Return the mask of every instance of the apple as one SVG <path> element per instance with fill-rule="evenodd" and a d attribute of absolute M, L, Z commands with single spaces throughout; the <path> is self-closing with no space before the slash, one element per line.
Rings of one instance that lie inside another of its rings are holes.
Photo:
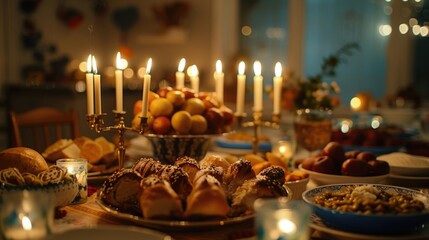
<path fill-rule="evenodd" d="M 206 118 L 208 125 L 208 129 L 209 129 L 211 133 L 216 133 L 220 132 L 224 121 L 223 115 L 222 112 L 217 108 L 214 107 L 207 109 L 203 116 Z"/>
<path fill-rule="evenodd" d="M 157 134 L 168 134 L 171 130 L 171 122 L 169 118 L 165 116 L 160 116 L 153 119 L 152 126 L 153 131 Z"/>
<path fill-rule="evenodd" d="M 307 157 L 309 158 L 305 158 L 301 163 L 301 166 L 305 169 L 312 171 L 313 169 L 314 164 L 316 157 Z"/>
<path fill-rule="evenodd" d="M 376 155 L 371 152 L 365 151 L 361 152 L 356 156 L 357 159 L 367 161 L 367 162 L 372 160 L 376 160 Z"/>
<path fill-rule="evenodd" d="M 182 91 L 178 90 L 173 90 L 166 93 L 166 99 L 170 101 L 175 107 L 179 107 L 185 103 L 185 95 Z"/>
<path fill-rule="evenodd" d="M 159 88 L 157 92 L 157 94 L 160 96 L 158 97 L 165 98 L 167 94 L 167 93 L 173 90 L 173 88 L 168 86 L 168 87 Z"/>
<path fill-rule="evenodd" d="M 185 95 L 185 99 L 195 98 L 196 97 L 195 95 L 195 91 L 193 89 L 186 87 L 182 88 L 181 90 Z"/>
<path fill-rule="evenodd" d="M 343 162 L 341 169 L 341 174 L 347 176 L 365 176 L 369 175 L 369 165 L 367 161 L 362 160 L 358 159 L 352 159 L 348 159 L 347 160 Z"/>
<path fill-rule="evenodd" d="M 346 159 L 353 158 L 357 158 L 357 155 L 361 152 L 357 150 L 352 150 L 350 151 L 345 152 L 345 155 Z"/>
<path fill-rule="evenodd" d="M 321 173 L 330 174 L 338 174 L 337 168 L 333 159 L 328 156 L 320 156 L 315 158 L 313 166 L 313 171 Z"/>
<path fill-rule="evenodd" d="M 229 108 L 224 105 L 223 104 L 220 108 L 221 111 L 223 115 L 224 119 L 224 124 L 227 125 L 231 125 L 233 123 L 234 117 L 233 111 Z"/>
<path fill-rule="evenodd" d="M 345 155 L 345 151 L 342 145 L 338 142 L 330 142 L 323 148 L 322 153 L 323 155 L 328 156 L 332 159 L 333 159 L 335 163 L 338 167 L 342 165 L 342 163 L 346 160 Z"/>
<path fill-rule="evenodd" d="M 389 164 L 385 161 L 381 160 L 370 160 L 372 161 L 368 161 L 370 174 L 375 176 L 388 174 L 390 172 L 390 168 Z"/>

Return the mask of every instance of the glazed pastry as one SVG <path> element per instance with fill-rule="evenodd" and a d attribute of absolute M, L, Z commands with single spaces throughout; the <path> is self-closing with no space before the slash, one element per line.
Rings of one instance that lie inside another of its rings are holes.
<path fill-rule="evenodd" d="M 195 183 L 192 191 L 187 200 L 187 205 L 185 215 L 188 219 L 211 219 L 226 218 L 229 211 L 229 206 L 227 200 L 226 195 L 220 183 L 217 179 L 210 175 L 204 175 L 199 178 Z"/>
<path fill-rule="evenodd" d="M 112 174 L 103 184 L 102 189 L 101 200 L 106 204 L 118 210 L 118 211 L 137 215 L 141 215 L 140 204 L 139 206 L 140 188 L 140 183 L 142 179 L 141 175 L 135 171 L 131 169 L 122 169 Z"/>
<path fill-rule="evenodd" d="M 157 175 L 150 175 L 142 180 L 140 185 L 141 187 L 141 192 L 139 196 L 139 202 L 143 217 L 147 219 L 178 219 L 182 218 L 183 214 L 182 204 L 180 198 L 177 194 L 171 187 L 169 183 L 161 177 Z"/>
<path fill-rule="evenodd" d="M 209 175 L 214 177 L 220 182 L 222 182 L 224 175 L 224 171 L 222 167 L 208 167 L 200 170 L 195 174 L 194 183 L 201 177 L 205 175 Z"/>
<path fill-rule="evenodd" d="M 265 176 L 273 180 L 277 180 L 278 181 L 282 184 L 286 183 L 285 182 L 286 175 L 284 170 L 282 167 L 276 166 L 271 166 L 261 171 L 258 175 Z"/>
<path fill-rule="evenodd" d="M 223 181 L 226 192 L 229 198 L 231 198 L 233 193 L 234 193 L 239 186 L 242 185 L 245 180 L 247 180 L 255 178 L 255 174 L 252 168 L 250 161 L 244 160 L 241 159 L 231 164 L 228 168 L 226 173 L 223 178 Z"/>
<path fill-rule="evenodd" d="M 185 157 L 180 157 L 175 161 L 174 165 L 181 168 L 182 169 L 187 173 L 191 182 L 193 182 L 195 177 L 195 175 L 200 169 L 198 162 L 193 158 L 184 156 Z"/>
<path fill-rule="evenodd" d="M 142 177 L 148 176 L 156 172 L 157 168 L 163 165 L 158 161 L 151 158 L 142 158 L 137 162 L 136 162 L 132 169 L 139 173 Z"/>
<path fill-rule="evenodd" d="M 220 167 L 226 172 L 230 164 L 225 158 L 218 155 L 208 155 L 200 161 L 200 168 L 202 169 L 210 167 Z"/>
<path fill-rule="evenodd" d="M 192 190 L 192 185 L 190 181 L 189 182 L 189 177 L 181 168 L 171 165 L 161 165 L 161 167 L 158 167 L 155 174 L 163 178 L 168 181 L 173 189 L 180 197 L 184 202 L 190 193 Z"/>
<path fill-rule="evenodd" d="M 257 177 L 246 181 L 240 186 L 237 189 L 233 196 L 231 207 L 231 215 L 234 216 L 250 214 L 254 212 L 254 207 L 253 209 L 254 201 L 258 198 L 286 197 L 290 195 L 289 194 L 288 190 L 281 184 L 277 180 L 272 180 L 266 176 L 257 175 Z"/>

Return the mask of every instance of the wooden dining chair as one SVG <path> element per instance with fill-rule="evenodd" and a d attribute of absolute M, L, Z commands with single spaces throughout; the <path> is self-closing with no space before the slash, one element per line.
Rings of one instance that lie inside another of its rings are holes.
<path fill-rule="evenodd" d="M 79 136 L 78 119 L 77 113 L 75 110 L 63 111 L 53 108 L 47 107 L 41 107 L 25 112 L 19 114 L 13 111 L 10 112 L 10 117 L 12 128 L 12 144 L 17 147 L 29 147 L 41 152 L 42 152 L 50 145 L 56 141 L 63 138 L 74 139 Z"/>

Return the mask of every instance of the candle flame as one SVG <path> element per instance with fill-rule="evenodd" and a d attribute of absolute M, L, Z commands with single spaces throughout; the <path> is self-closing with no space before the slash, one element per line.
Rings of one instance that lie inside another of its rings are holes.
<path fill-rule="evenodd" d="M 122 66 L 121 61 L 121 57 L 120 52 L 117 53 L 116 62 L 116 68 L 118 69 L 122 69 L 121 64 Z"/>
<path fill-rule="evenodd" d="M 220 60 L 217 60 L 216 63 L 216 71 L 217 73 L 221 73 L 222 71 L 222 64 Z"/>
<path fill-rule="evenodd" d="M 254 72 L 256 76 L 260 76 L 261 74 L 261 65 L 260 61 L 255 61 L 254 64 Z"/>
<path fill-rule="evenodd" d="M 148 63 L 147 61 L 146 74 L 149 74 L 152 66 L 152 58 L 149 58 Z"/>
<path fill-rule="evenodd" d="M 199 72 L 197 67 L 196 65 L 192 65 L 190 69 L 189 75 L 192 76 L 198 76 Z"/>
<path fill-rule="evenodd" d="M 87 71 L 88 73 L 92 72 L 92 59 L 91 61 L 92 56 L 91 53 L 88 57 L 87 62 Z"/>
<path fill-rule="evenodd" d="M 242 60 L 239 64 L 238 69 L 239 74 L 242 75 L 244 74 L 245 70 L 245 64 Z"/>
<path fill-rule="evenodd" d="M 185 58 L 182 58 L 179 63 L 178 70 L 179 72 L 183 72 L 185 67 L 186 62 Z"/>
<path fill-rule="evenodd" d="M 97 70 L 97 66 L 96 61 L 94 56 L 92 56 L 92 68 L 94 73 L 96 74 L 98 71 Z"/>
<path fill-rule="evenodd" d="M 32 229 L 32 225 L 31 221 L 27 216 L 23 216 L 22 219 L 22 223 L 23 229 L 27 231 Z"/>
<path fill-rule="evenodd" d="M 282 67 L 280 63 L 281 62 L 277 62 L 275 66 L 275 73 L 276 77 L 280 77 L 282 73 Z"/>

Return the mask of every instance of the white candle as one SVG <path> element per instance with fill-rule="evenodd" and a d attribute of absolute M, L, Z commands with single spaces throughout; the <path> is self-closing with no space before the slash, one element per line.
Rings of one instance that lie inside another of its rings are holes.
<path fill-rule="evenodd" d="M 189 74 L 191 82 L 191 87 L 197 95 L 199 92 L 199 73 L 198 69 L 196 65 L 192 65 L 190 69 L 190 73 Z"/>
<path fill-rule="evenodd" d="M 185 75 L 183 71 L 184 71 L 184 69 L 186 62 L 185 58 L 182 58 L 179 63 L 178 67 L 178 71 L 176 73 L 176 87 L 177 89 L 181 89 L 184 88 L 184 79 Z"/>
<path fill-rule="evenodd" d="M 87 114 L 89 115 L 93 115 L 94 113 L 94 77 L 92 71 L 92 66 L 91 61 L 92 63 L 91 55 L 88 56 L 87 65 L 86 82 L 87 102 Z"/>
<path fill-rule="evenodd" d="M 280 63 L 278 61 L 275 66 L 275 76 L 273 79 L 273 94 L 274 92 L 273 101 L 273 114 L 280 114 L 280 110 L 281 94 L 282 84 L 283 78 L 281 77 L 282 71 L 282 67 Z"/>
<path fill-rule="evenodd" d="M 97 115 L 101 115 L 102 113 L 101 94 L 101 78 L 100 74 L 97 74 L 97 69 L 95 57 L 93 56 L 92 60 L 92 64 L 94 75 L 94 79 L 95 97 L 95 112 Z"/>
<path fill-rule="evenodd" d="M 246 77 L 244 74 L 245 68 L 245 64 L 242 60 L 239 64 L 238 68 L 237 83 L 237 98 L 236 115 L 241 116 L 244 114 L 245 91 L 245 85 Z"/>
<path fill-rule="evenodd" d="M 216 96 L 221 105 L 222 103 L 223 105 L 224 89 L 224 74 L 222 71 L 222 64 L 220 60 L 217 60 L 216 63 L 216 70 L 214 74 Z"/>
<path fill-rule="evenodd" d="M 142 117 L 147 117 L 148 107 L 148 101 L 149 93 L 151 82 L 151 77 L 150 72 L 152 64 L 152 58 L 149 58 L 148 63 L 147 61 L 146 74 L 144 75 L 143 84 L 142 105 Z"/>
<path fill-rule="evenodd" d="M 123 74 L 121 61 L 121 57 L 120 52 L 117 53 L 116 62 L 116 67 L 117 69 L 115 71 L 115 81 L 116 99 L 116 111 L 119 112 L 123 112 Z"/>
<path fill-rule="evenodd" d="M 254 64 L 254 74 L 255 72 L 254 81 L 254 111 L 262 111 L 263 93 L 263 78 L 261 75 L 261 64 L 259 61 L 255 61 Z"/>

